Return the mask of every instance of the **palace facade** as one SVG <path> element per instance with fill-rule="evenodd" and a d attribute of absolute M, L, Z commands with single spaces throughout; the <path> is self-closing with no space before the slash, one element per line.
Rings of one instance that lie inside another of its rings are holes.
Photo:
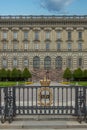
<path fill-rule="evenodd" d="M 0 16 L 0 64 L 0 68 L 11 69 L 15 68 L 23 70 L 26 66 L 32 73 L 36 75 L 38 71 L 38 76 L 40 76 L 44 74 L 46 69 L 52 72 L 52 75 L 56 76 L 55 72 L 60 72 L 59 75 L 68 67 L 72 70 L 76 69 L 79 67 L 83 69 L 87 69 L 87 16 Z"/>

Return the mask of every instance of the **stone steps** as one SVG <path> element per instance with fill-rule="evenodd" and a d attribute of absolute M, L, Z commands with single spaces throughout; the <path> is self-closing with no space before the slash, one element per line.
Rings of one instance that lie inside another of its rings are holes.
<path fill-rule="evenodd" d="M 49 70 L 49 74 L 47 75 L 49 75 L 49 79 L 53 81 L 61 81 L 62 80 L 62 76 L 63 74 L 62 70 L 58 71 L 59 70 Z M 39 80 L 44 78 L 45 75 L 46 77 L 46 70 L 34 70 L 30 73 L 32 73 L 32 79 L 38 81 L 39 81 Z"/>
<path fill-rule="evenodd" d="M 16 130 L 21 129 L 38 129 L 39 130 L 44 129 L 48 130 L 46 129 L 68 129 L 72 128 L 70 129 L 80 128 L 82 130 L 82 128 L 87 128 L 87 123 L 83 122 L 82 123 L 81 125 L 79 122 L 75 121 L 62 121 L 58 120 L 54 121 L 56 120 L 47 121 L 43 121 L 37 120 L 39 121 L 34 121 L 30 120 L 32 121 L 26 120 L 28 121 L 23 120 L 21 121 L 13 121 L 13 122 L 9 124 L 7 120 L 4 124 L 1 124 L 0 122 L 0 129 L 18 129 Z"/>

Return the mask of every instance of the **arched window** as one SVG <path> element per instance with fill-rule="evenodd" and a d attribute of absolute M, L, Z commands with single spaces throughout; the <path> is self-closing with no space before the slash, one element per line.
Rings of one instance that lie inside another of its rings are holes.
<path fill-rule="evenodd" d="M 35 69 L 39 69 L 40 67 L 40 58 L 37 56 L 36 55 L 33 59 L 33 68 Z"/>
<path fill-rule="evenodd" d="M 44 63 L 44 69 L 50 69 L 51 67 L 51 59 L 48 55 L 46 58 L 45 56 Z"/>
<path fill-rule="evenodd" d="M 6 57 L 3 57 L 2 62 L 2 66 L 3 68 L 7 68 L 7 61 Z"/>
<path fill-rule="evenodd" d="M 78 60 L 78 67 L 82 67 L 82 59 L 81 56 Z"/>
<path fill-rule="evenodd" d="M 13 67 L 17 67 L 18 63 L 17 58 L 15 56 L 13 59 Z"/>
<path fill-rule="evenodd" d="M 55 64 L 55 68 L 58 69 L 62 69 L 62 58 L 63 57 L 60 56 L 56 57 Z"/>
<path fill-rule="evenodd" d="M 71 57 L 68 57 L 67 62 L 67 67 L 70 68 L 72 67 L 72 61 Z"/>
<path fill-rule="evenodd" d="M 24 57 L 23 64 L 24 67 L 28 67 L 29 63 L 28 58 L 26 57 Z"/>

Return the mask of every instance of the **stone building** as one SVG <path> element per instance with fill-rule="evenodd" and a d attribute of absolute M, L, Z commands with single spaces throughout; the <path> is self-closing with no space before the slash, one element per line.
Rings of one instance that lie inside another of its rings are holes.
<path fill-rule="evenodd" d="M 26 67 L 31 71 L 33 75 L 42 78 L 48 69 L 49 70 L 49 74 L 51 79 L 55 79 L 55 80 L 61 77 L 62 73 L 66 68 L 67 67 L 73 70 L 79 67 L 83 69 L 87 69 L 87 16 L 0 16 L 0 64 L 0 68 L 11 69 L 15 68 L 23 70 Z"/>

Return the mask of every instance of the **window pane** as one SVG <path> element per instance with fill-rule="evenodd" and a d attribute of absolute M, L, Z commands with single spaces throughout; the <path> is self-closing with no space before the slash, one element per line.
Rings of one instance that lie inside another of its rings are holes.
<path fill-rule="evenodd" d="M 7 48 L 7 44 L 5 43 L 3 43 L 3 50 L 6 50 Z"/>
<path fill-rule="evenodd" d="M 17 32 L 13 32 L 13 38 L 16 39 L 17 39 Z"/>
<path fill-rule="evenodd" d="M 39 45 L 37 44 L 35 44 L 35 48 L 36 50 L 39 49 Z"/>
<path fill-rule="evenodd" d="M 61 42 L 57 43 L 57 50 L 60 50 L 61 48 L 61 44 L 59 43 Z"/>
<path fill-rule="evenodd" d="M 26 57 L 24 60 L 24 66 L 27 67 L 28 65 L 28 59 Z"/>
<path fill-rule="evenodd" d="M 68 50 L 71 50 L 71 43 L 68 43 Z"/>
<path fill-rule="evenodd" d="M 37 30 L 35 33 L 35 40 L 39 40 L 39 32 Z"/>
<path fill-rule="evenodd" d="M 13 66 L 16 67 L 17 67 L 17 59 L 15 57 L 13 60 Z"/>
<path fill-rule="evenodd" d="M 82 43 L 78 43 L 78 50 L 82 50 Z"/>
<path fill-rule="evenodd" d="M 4 58 L 3 57 L 2 65 L 5 69 L 7 66 L 7 60 Z"/>
<path fill-rule="evenodd" d="M 71 40 L 71 32 L 69 30 L 68 35 L 68 40 Z"/>
<path fill-rule="evenodd" d="M 48 55 L 46 58 L 45 56 L 44 63 L 44 68 L 46 69 L 50 69 L 51 67 L 51 59 Z"/>
<path fill-rule="evenodd" d="M 82 32 L 78 32 L 78 39 L 82 39 Z"/>
<path fill-rule="evenodd" d="M 72 62 L 71 58 L 68 58 L 67 63 L 67 67 L 70 68 L 71 68 L 72 64 Z"/>
<path fill-rule="evenodd" d="M 46 50 L 49 50 L 49 43 L 46 43 Z"/>
<path fill-rule="evenodd" d="M 46 39 L 49 39 L 50 37 L 50 32 L 48 30 L 46 33 Z"/>
<path fill-rule="evenodd" d="M 6 39 L 7 39 L 7 32 L 3 32 L 3 38 Z"/>
<path fill-rule="evenodd" d="M 28 39 L 28 32 L 24 32 L 24 39 Z"/>
<path fill-rule="evenodd" d="M 57 33 L 57 38 L 60 39 L 61 37 L 61 32 L 59 30 Z"/>
<path fill-rule="evenodd" d="M 39 69 L 40 67 L 40 58 L 36 56 L 36 57 L 33 58 L 33 68 L 35 69 Z"/>
<path fill-rule="evenodd" d="M 17 48 L 17 43 L 12 44 L 15 46 L 13 46 L 14 50 L 17 50 L 18 46 Z"/>
<path fill-rule="evenodd" d="M 26 49 L 27 51 L 28 47 L 28 43 L 26 41 L 24 44 L 24 49 Z"/>
<path fill-rule="evenodd" d="M 62 69 L 62 57 L 58 56 L 55 61 L 55 68 L 58 69 Z"/>
<path fill-rule="evenodd" d="M 80 68 L 82 65 L 82 57 L 81 59 L 80 57 L 78 62 L 80 62 L 78 64 Z"/>

